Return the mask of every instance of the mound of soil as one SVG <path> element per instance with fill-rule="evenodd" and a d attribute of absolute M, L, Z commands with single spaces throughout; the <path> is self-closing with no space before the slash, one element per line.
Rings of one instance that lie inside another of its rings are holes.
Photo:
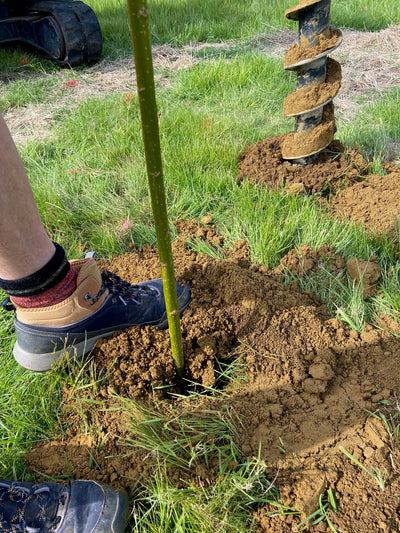
<path fill-rule="evenodd" d="M 239 160 L 239 181 L 248 180 L 272 190 L 283 188 L 290 194 L 312 193 L 330 194 L 328 212 L 332 217 L 353 221 L 372 233 L 388 233 L 398 242 L 398 220 L 400 216 L 400 171 L 397 162 L 383 162 L 384 175 L 368 174 L 369 166 L 357 147 L 348 152 L 338 140 L 333 141 L 326 150 L 321 152 L 315 162 L 304 166 L 293 164 L 282 158 L 282 145 L 289 134 L 273 137 L 246 147 Z"/>
<path fill-rule="evenodd" d="M 341 191 L 330 203 L 329 210 L 332 215 L 340 218 L 353 220 L 356 224 L 362 224 L 370 232 L 378 232 L 382 233 L 387 232 L 394 233 L 396 238 L 398 233 L 398 220 L 400 216 L 400 170 L 393 164 L 387 167 L 389 171 L 385 176 L 375 175 L 370 175 L 358 183 L 354 183 L 349 187 Z"/>
<path fill-rule="evenodd" d="M 400 339 L 382 330 L 366 327 L 361 335 L 329 315 L 324 304 L 312 295 L 283 284 L 279 279 L 281 270 L 291 264 L 312 269 L 318 262 L 309 249 L 284 258 L 282 268 L 272 271 L 249 262 L 247 241 L 239 241 L 223 260 L 193 252 L 188 246 L 187 239 L 204 238 L 212 245 L 218 237 L 213 227 L 191 222 L 177 223 L 181 238 L 173 244 L 178 279 L 191 284 L 192 300 L 182 318 L 182 330 L 186 362 L 186 376 L 199 387 L 218 386 L 217 361 L 227 361 L 240 353 L 246 379 L 228 389 L 222 407 L 239 419 L 236 442 L 244 457 L 261 456 L 268 466 L 268 479 L 276 479 L 283 503 L 302 511 L 304 516 L 317 509 L 320 496 L 332 488 L 340 511 L 329 516 L 336 530 L 362 533 L 399 531 L 400 451 L 398 442 L 391 440 L 381 421 L 367 413 L 389 408 L 391 403 L 400 393 Z M 90 386 L 78 393 L 66 387 L 64 399 L 65 420 L 70 424 L 66 436 L 39 445 L 25 456 L 29 467 L 35 474 L 55 476 L 65 474 L 67 468 L 75 477 L 95 479 L 132 489 L 141 477 L 151 474 L 151 458 L 145 453 L 128 454 L 124 441 L 129 429 L 126 411 L 119 409 L 115 394 L 148 404 L 169 405 L 186 414 L 204 409 L 221 409 L 221 400 L 210 396 L 181 399 L 171 398 L 167 391 L 174 390 L 176 379 L 167 332 L 147 327 L 134 327 L 102 341 L 93 354 L 96 372 L 90 375 Z M 159 276 L 157 251 L 149 246 L 141 250 L 114 258 L 107 267 L 132 282 Z M 255 514 L 258 532 L 281 533 L 292 531 L 300 517 L 270 517 L 272 509 L 258 509 Z M 342 446 L 366 467 L 379 469 L 385 482 L 385 491 L 381 490 L 375 480 L 341 452 Z M 317 257 L 325 256 L 334 269 L 346 268 L 342 259 L 328 246 Z M 196 483 L 213 482 L 213 468 L 185 474 Z M 181 483 L 185 475 L 171 468 L 170 477 Z M 321 522 L 313 531 L 328 531 L 326 522 Z M 95 409 L 92 401 L 93 397 L 101 404 Z"/>
<path fill-rule="evenodd" d="M 276 136 L 246 147 L 239 161 L 239 180 L 247 179 L 251 182 L 258 183 L 270 189 L 285 187 L 290 192 L 303 192 L 316 193 L 324 190 L 337 191 L 341 186 L 354 183 L 367 173 L 368 165 L 358 149 L 347 152 L 342 144 L 338 141 L 333 141 L 326 150 L 322 151 L 314 163 L 304 166 L 293 164 L 282 158 L 282 146 L 290 133 Z"/>

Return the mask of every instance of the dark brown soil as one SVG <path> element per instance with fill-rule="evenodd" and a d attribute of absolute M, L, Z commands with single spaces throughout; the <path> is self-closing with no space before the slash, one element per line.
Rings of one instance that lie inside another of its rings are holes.
<path fill-rule="evenodd" d="M 333 270 L 346 268 L 344 260 L 328 245 L 317 251 L 304 247 L 287 255 L 278 269 L 268 272 L 264 266 L 249 264 L 247 241 L 239 241 L 225 259 L 217 260 L 190 250 L 186 243 L 188 238 L 204 238 L 211 244 L 220 239 L 212 226 L 191 222 L 178 222 L 180 238 L 173 246 L 178 279 L 192 286 L 192 302 L 181 318 L 187 377 L 201 385 L 216 386 L 215 362 L 225 360 L 240 349 L 247 379 L 229 390 L 224 399 L 224 409 L 233 412 L 240 420 L 236 442 L 244 457 L 261 456 L 268 466 L 268 477 L 276 480 L 283 503 L 307 514 L 317 509 L 319 496 L 329 488 L 334 492 L 340 510 L 329 517 L 337 531 L 364 533 L 399 531 L 400 449 L 397 441 L 391 441 L 382 423 L 367 413 L 383 406 L 382 401 L 392 402 L 400 395 L 400 339 L 368 325 L 360 335 L 329 315 L 324 304 L 312 295 L 281 283 L 282 268 L 289 268 L 298 274 L 319 268 L 321 261 Z M 132 489 L 141 477 L 151 474 L 151 458 L 143 453 L 129 454 L 123 440 L 128 434 L 128 419 L 114 395 L 137 400 L 145 405 L 174 405 L 174 410 L 189 413 L 203 409 L 221 409 L 221 400 L 210 398 L 187 400 L 171 399 L 163 386 L 170 385 L 173 391 L 176 381 L 167 332 L 147 327 L 134 327 L 102 341 L 93 353 L 97 373 L 108 372 L 105 381 L 91 379 L 91 386 L 78 392 L 66 387 L 64 398 L 64 417 L 70 425 L 66 436 L 39 445 L 25 457 L 30 470 L 41 475 L 63 475 L 67 468 L 78 478 L 91 478 Z M 132 282 L 160 276 L 156 249 L 146 248 L 114 258 L 108 268 Z M 255 511 L 259 533 L 283 533 L 292 531 L 299 518 L 291 516 L 273 518 L 268 508 Z M 385 490 L 340 451 L 342 445 L 368 468 L 379 468 L 385 482 Z M 193 482 L 210 483 L 214 475 L 212 468 L 192 471 Z M 171 470 L 169 475 L 179 483 L 189 474 Z M 94 398 L 102 404 L 96 409 L 84 398 Z M 313 529 L 318 532 L 328 530 L 325 521 Z"/>
<path fill-rule="evenodd" d="M 337 141 L 333 141 L 326 150 L 320 153 L 316 161 L 312 164 L 304 166 L 296 165 L 284 160 L 282 156 L 282 145 L 290 134 L 273 137 L 246 147 L 239 161 L 239 180 L 248 179 L 249 181 L 258 183 L 270 189 L 285 187 L 290 192 L 306 192 L 315 193 L 323 191 L 334 191 L 345 185 L 351 184 L 367 173 L 368 169 L 367 163 L 357 149 L 347 152 L 341 143 Z"/>

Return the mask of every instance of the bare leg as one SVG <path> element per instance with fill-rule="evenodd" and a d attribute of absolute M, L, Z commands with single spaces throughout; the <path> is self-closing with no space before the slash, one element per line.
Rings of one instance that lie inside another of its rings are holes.
<path fill-rule="evenodd" d="M 8 280 L 16 280 L 27 276 L 43 267 L 53 256 L 55 249 L 53 244 L 46 232 L 41 221 L 27 176 L 18 152 L 4 119 L 0 115 L 0 278 Z"/>

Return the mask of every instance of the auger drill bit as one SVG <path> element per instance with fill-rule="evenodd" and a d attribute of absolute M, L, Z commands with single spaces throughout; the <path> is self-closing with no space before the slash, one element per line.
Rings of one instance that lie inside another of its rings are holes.
<path fill-rule="evenodd" d="M 295 124 L 294 131 L 287 135 L 282 145 L 282 158 L 296 164 L 305 165 L 314 161 L 320 152 L 330 144 L 336 131 L 334 115 L 334 107 L 332 101 L 340 88 L 341 72 L 340 64 L 327 56 L 340 45 L 342 38 L 341 31 L 330 26 L 330 10 L 331 0 L 299 0 L 299 5 L 290 8 L 285 12 L 286 17 L 299 22 L 299 41 L 286 51 L 284 65 L 285 70 L 292 70 L 297 72 L 297 83 L 296 90 L 285 99 L 283 107 L 283 114 L 289 117 L 295 117 Z"/>

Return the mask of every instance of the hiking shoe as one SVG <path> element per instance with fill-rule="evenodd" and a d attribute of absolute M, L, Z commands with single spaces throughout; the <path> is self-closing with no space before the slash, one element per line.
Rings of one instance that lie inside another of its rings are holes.
<path fill-rule="evenodd" d="M 162 279 L 148 281 L 133 285 L 107 270 L 100 272 L 93 257 L 70 262 L 78 270 L 77 287 L 74 293 L 64 301 L 49 307 L 33 308 L 24 308 L 12 303 L 9 298 L 3 301 L 3 308 L 15 311 L 14 323 L 17 340 L 13 350 L 14 357 L 21 366 L 34 371 L 48 371 L 63 352 L 68 352 L 71 357 L 78 357 L 90 351 L 95 345 L 97 340 L 134 325 L 153 325 L 161 329 L 168 327 Z M 181 313 L 190 302 L 190 287 L 177 284 L 178 309 Z"/>
<path fill-rule="evenodd" d="M 123 533 L 125 526 L 128 509 L 128 499 L 126 493 L 103 484 L 92 481 L 73 481 L 66 485 L 53 482 L 40 483 L 16 482 L 0 479 L 0 532 L 29 533 Z"/>

